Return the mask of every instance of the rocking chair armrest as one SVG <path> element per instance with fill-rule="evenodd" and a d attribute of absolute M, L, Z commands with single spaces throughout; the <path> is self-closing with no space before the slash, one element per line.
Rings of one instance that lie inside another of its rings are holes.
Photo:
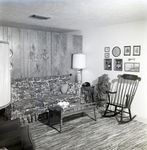
<path fill-rule="evenodd" d="M 107 94 L 116 94 L 117 91 L 111 92 L 113 91 L 106 91 Z"/>
<path fill-rule="evenodd" d="M 127 94 L 126 97 L 129 98 L 133 98 L 134 96 L 135 95 L 131 95 Z"/>

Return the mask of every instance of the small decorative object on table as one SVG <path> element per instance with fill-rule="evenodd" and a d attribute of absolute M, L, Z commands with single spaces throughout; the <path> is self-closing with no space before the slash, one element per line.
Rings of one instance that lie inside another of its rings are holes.
<path fill-rule="evenodd" d="M 69 102 L 65 101 L 60 101 L 62 102 L 58 102 L 57 105 L 58 105 L 62 108 L 64 109 L 65 108 L 71 107 L 70 106 Z"/>

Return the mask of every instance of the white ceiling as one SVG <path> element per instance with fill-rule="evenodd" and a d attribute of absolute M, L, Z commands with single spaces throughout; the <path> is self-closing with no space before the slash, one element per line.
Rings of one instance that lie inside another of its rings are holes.
<path fill-rule="evenodd" d="M 147 20 L 147 0 L 0 0 L 0 25 L 10 26 L 17 27 L 21 27 L 41 29 L 56 31 L 66 32 L 74 30 L 82 30 L 92 28 L 94 28 L 116 24 L 141 20 Z M 33 14 L 50 17 L 52 18 L 48 20 L 39 20 L 28 18 Z"/>

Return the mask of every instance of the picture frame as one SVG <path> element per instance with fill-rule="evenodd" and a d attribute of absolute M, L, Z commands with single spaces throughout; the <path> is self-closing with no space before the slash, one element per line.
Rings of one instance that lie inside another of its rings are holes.
<path fill-rule="evenodd" d="M 115 46 L 112 50 L 112 54 L 115 58 L 116 57 L 120 56 L 121 52 L 121 49 L 117 46 Z"/>
<path fill-rule="evenodd" d="M 105 53 L 104 56 L 105 58 L 109 58 L 110 57 L 110 53 Z"/>
<path fill-rule="evenodd" d="M 124 56 L 130 56 L 131 54 L 131 46 L 124 46 Z"/>
<path fill-rule="evenodd" d="M 123 69 L 123 59 L 114 59 L 114 70 L 117 71 L 122 71 Z"/>
<path fill-rule="evenodd" d="M 140 56 L 141 50 L 141 46 L 139 45 L 137 46 L 133 46 L 133 56 Z"/>
<path fill-rule="evenodd" d="M 104 59 L 104 70 L 112 70 L 112 59 Z"/>
<path fill-rule="evenodd" d="M 140 63 L 132 62 L 126 62 L 124 65 L 124 71 L 129 72 L 140 72 Z"/>
<path fill-rule="evenodd" d="M 105 47 L 104 50 L 104 52 L 110 52 L 110 47 Z"/>

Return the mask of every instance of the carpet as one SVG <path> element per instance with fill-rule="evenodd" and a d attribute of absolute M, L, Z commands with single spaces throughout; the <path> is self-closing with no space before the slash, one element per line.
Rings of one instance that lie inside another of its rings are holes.
<path fill-rule="evenodd" d="M 77 117 L 65 118 L 65 119 L 63 123 L 63 128 L 62 133 L 58 132 L 59 127 L 58 123 L 54 124 L 54 128 L 53 128 L 49 126 L 48 127 L 47 120 L 42 121 L 40 122 L 38 121 L 30 124 L 30 126 L 33 138 L 36 146 L 36 150 L 147 150 L 147 124 L 142 123 L 135 120 L 132 121 L 128 123 L 119 125 L 115 118 L 101 118 L 100 115 L 97 115 L 97 121 L 92 120 L 89 116 L 85 115 L 83 117 L 75 116 Z"/>

